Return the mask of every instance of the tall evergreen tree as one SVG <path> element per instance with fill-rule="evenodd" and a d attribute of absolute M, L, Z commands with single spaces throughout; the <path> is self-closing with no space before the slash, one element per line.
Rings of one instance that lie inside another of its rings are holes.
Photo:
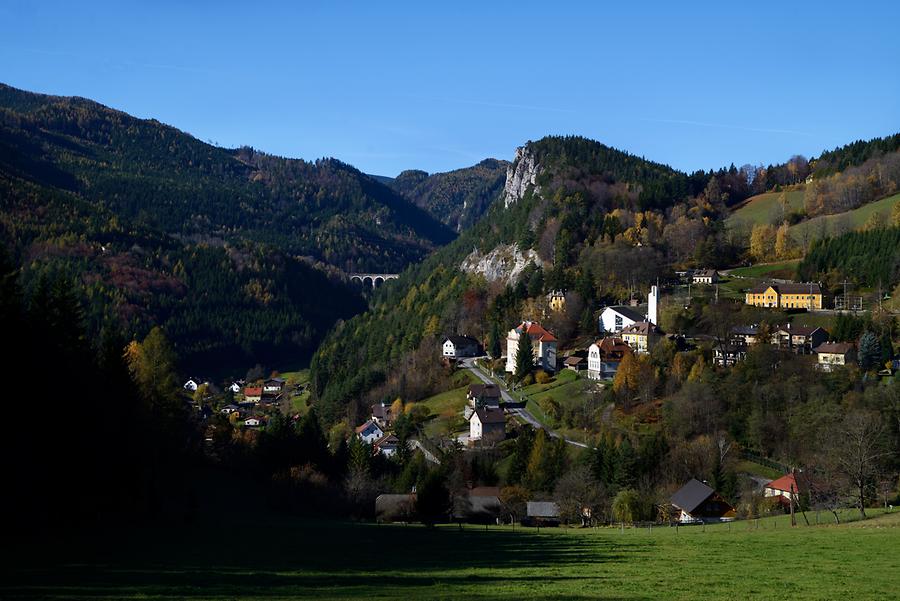
<path fill-rule="evenodd" d="M 526 377 L 532 371 L 534 364 L 534 357 L 533 344 L 525 326 L 523 326 L 523 331 L 519 337 L 515 361 L 515 378 L 520 381 Z"/>
<path fill-rule="evenodd" d="M 858 358 L 860 366 L 863 370 L 869 370 L 875 368 L 880 363 L 882 352 L 879 340 L 873 331 L 867 331 L 859 338 L 859 349 Z"/>
<path fill-rule="evenodd" d="M 502 354 L 501 330 L 498 322 L 496 320 L 492 321 L 490 336 L 490 348 L 489 350 L 491 358 L 496 359 L 500 358 Z"/>

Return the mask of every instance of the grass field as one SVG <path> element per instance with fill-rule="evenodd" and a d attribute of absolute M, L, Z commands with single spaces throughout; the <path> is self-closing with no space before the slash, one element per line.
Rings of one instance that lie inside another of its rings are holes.
<path fill-rule="evenodd" d="M 729 228 L 742 227 L 749 231 L 753 225 L 778 222 L 781 216 L 780 196 L 779 192 L 760 194 L 750 198 L 739 206 L 726 220 L 726 224 Z M 790 190 L 785 192 L 787 198 L 786 213 L 802 209 L 804 205 L 804 191 L 800 190 Z"/>
<path fill-rule="evenodd" d="M 743 278 L 754 278 L 783 277 L 786 272 L 791 275 L 783 279 L 792 279 L 798 263 L 800 259 L 795 259 L 774 263 L 766 263 L 754 265 L 746 267 L 735 268 L 729 272 L 733 276 Z"/>
<path fill-rule="evenodd" d="M 827 235 L 832 236 L 848 231 L 862 228 L 874 212 L 881 212 L 885 217 L 885 222 L 890 222 L 891 211 L 894 205 L 900 202 L 900 193 L 877 201 L 863 205 L 854 210 L 839 214 L 816 217 L 792 226 L 790 232 L 795 241 L 802 242 L 807 233 L 809 238 L 820 238 Z"/>
<path fill-rule="evenodd" d="M 446 391 L 418 401 L 417 404 L 428 408 L 433 417 L 425 426 L 425 433 L 429 436 L 441 433 L 445 433 L 462 419 L 461 413 L 465 406 L 469 384 L 481 382 L 468 370 L 459 370 L 452 377 L 452 389 Z"/>
<path fill-rule="evenodd" d="M 304 369 L 296 371 L 281 373 L 281 377 L 285 379 L 291 395 L 291 407 L 293 412 L 305 415 L 309 408 L 307 402 L 310 396 L 310 392 L 308 388 L 299 394 L 293 394 L 294 385 L 303 384 L 308 384 L 310 375 L 309 369 Z"/>
<path fill-rule="evenodd" d="M 420 526 L 354 524 L 283 519 L 248 519 L 230 524 L 133 530 L 48 541 L 7 541 L 0 595 L 3 599 L 294 599 L 513 600 L 526 599 L 617 600 L 771 599 L 775 596 L 796 601 L 841 599 L 868 600 L 896 599 L 900 588 L 900 511 L 853 524 L 790 528 L 786 517 L 708 527 L 567 529 L 563 528 L 525 529 L 443 526 L 431 530 Z"/>

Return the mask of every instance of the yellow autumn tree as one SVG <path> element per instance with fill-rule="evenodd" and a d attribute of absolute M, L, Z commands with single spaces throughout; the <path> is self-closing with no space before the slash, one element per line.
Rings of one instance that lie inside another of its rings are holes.
<path fill-rule="evenodd" d="M 775 255 L 780 259 L 784 259 L 791 258 L 794 253 L 795 246 L 789 230 L 789 226 L 787 222 L 784 222 L 776 231 L 774 250 Z"/>
<path fill-rule="evenodd" d="M 767 224 L 758 224 L 753 227 L 750 239 L 750 253 L 756 261 L 764 261 L 773 258 L 776 233 L 775 228 L 771 225 Z"/>

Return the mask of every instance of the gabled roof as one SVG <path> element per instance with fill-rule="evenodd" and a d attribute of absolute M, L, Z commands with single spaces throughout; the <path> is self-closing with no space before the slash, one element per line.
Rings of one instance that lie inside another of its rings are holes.
<path fill-rule="evenodd" d="M 497 409 L 484 407 L 480 407 L 475 409 L 473 416 L 477 415 L 482 424 L 496 424 L 505 423 L 505 416 L 502 409 Z"/>
<path fill-rule="evenodd" d="M 632 353 L 632 348 L 619 337 L 606 337 L 594 343 L 598 348 L 600 354 L 600 358 L 605 361 L 612 361 L 621 360 L 626 353 Z"/>
<path fill-rule="evenodd" d="M 374 442 L 373 445 L 376 448 L 380 448 L 383 446 L 391 446 L 389 445 L 397 446 L 399 443 L 399 438 L 392 434 L 386 434 Z"/>
<path fill-rule="evenodd" d="M 795 474 L 791 473 L 783 476 L 765 485 L 765 488 L 768 488 L 785 492 L 799 494 L 800 490 Z"/>
<path fill-rule="evenodd" d="M 451 342 L 456 346 L 465 345 L 478 345 L 478 341 L 474 338 L 468 336 L 460 335 L 450 335 L 445 338 L 445 342 L 449 340 Z"/>
<path fill-rule="evenodd" d="M 585 357 L 581 357 L 576 355 L 573 355 L 566 358 L 564 362 L 565 365 L 578 365 L 587 362 L 587 360 Z"/>
<path fill-rule="evenodd" d="M 822 294 L 821 286 L 817 283 L 762 283 L 751 288 L 748 292 L 752 294 L 762 294 L 771 288 L 779 294 L 812 294 L 817 295 Z"/>
<path fill-rule="evenodd" d="M 829 333 L 821 327 L 803 326 L 793 326 L 787 329 L 792 335 L 809 336 L 815 332 L 820 330 L 827 335 Z"/>
<path fill-rule="evenodd" d="M 854 344 L 843 342 L 841 343 L 824 343 L 813 349 L 814 352 L 819 353 L 828 353 L 845 354 L 854 349 Z"/>
<path fill-rule="evenodd" d="M 391 412 L 391 406 L 384 403 L 376 403 L 372 405 L 372 416 L 377 418 L 384 419 L 389 419 Z"/>
<path fill-rule="evenodd" d="M 624 328 L 621 333 L 624 334 L 637 334 L 646 336 L 652 334 L 661 334 L 661 330 L 653 323 L 645 321 L 638 321 Z"/>
<path fill-rule="evenodd" d="M 500 398 L 501 395 L 499 387 L 495 384 L 474 384 L 469 387 L 468 392 L 469 396 L 476 397 Z"/>
<path fill-rule="evenodd" d="M 706 269 L 702 270 L 698 270 L 693 273 L 693 277 L 714 277 L 717 275 L 717 271 L 713 269 Z"/>
<path fill-rule="evenodd" d="M 603 311 L 611 310 L 633 321 L 642 321 L 645 319 L 645 315 L 637 310 L 636 308 L 622 305 L 617 305 L 613 306 L 604 307 Z"/>
<path fill-rule="evenodd" d="M 361 433 L 365 431 L 370 427 L 374 426 L 376 428 L 381 432 L 381 428 L 372 420 L 367 420 L 366 422 L 356 428 L 355 430 L 357 434 Z"/>
<path fill-rule="evenodd" d="M 246 387 L 244 390 L 244 396 L 261 396 L 263 391 L 261 387 Z"/>
<path fill-rule="evenodd" d="M 267 379 L 264 383 L 267 385 L 270 384 L 283 384 L 285 383 L 285 379 L 278 377 L 274 378 Z"/>
<path fill-rule="evenodd" d="M 555 336 L 536 322 L 530 322 L 524 321 L 515 328 L 515 330 L 520 336 L 527 328 L 527 332 L 531 339 L 535 341 L 546 342 L 553 342 L 557 340 Z"/>
<path fill-rule="evenodd" d="M 671 503 L 686 512 L 691 513 L 711 496 L 715 492 L 712 488 L 701 482 L 693 478 L 671 497 Z"/>

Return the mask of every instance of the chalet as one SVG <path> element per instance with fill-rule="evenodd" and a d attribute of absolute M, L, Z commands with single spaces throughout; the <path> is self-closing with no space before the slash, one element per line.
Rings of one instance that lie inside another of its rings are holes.
<path fill-rule="evenodd" d="M 484 407 L 476 408 L 469 419 L 470 427 L 470 431 L 469 438 L 470 442 L 480 441 L 483 443 L 488 444 L 501 441 L 505 438 L 505 416 L 503 410 Z"/>
<path fill-rule="evenodd" d="M 717 345 L 713 348 L 713 363 L 718 366 L 725 367 L 732 366 L 746 358 L 748 347 L 745 343 Z"/>
<path fill-rule="evenodd" d="M 357 427 L 355 431 L 358 437 L 364 442 L 368 444 L 371 444 L 384 436 L 384 432 L 373 420 L 369 420 Z"/>
<path fill-rule="evenodd" d="M 579 355 L 571 355 L 564 360 L 564 365 L 565 369 L 569 369 L 578 372 L 586 370 L 588 367 L 588 362 L 587 357 Z"/>
<path fill-rule="evenodd" d="M 469 386 L 467 394 L 467 399 L 469 403 L 473 408 L 482 407 L 499 408 L 501 397 L 500 387 L 495 384 L 474 384 Z"/>
<path fill-rule="evenodd" d="M 755 325 L 743 326 L 736 326 L 731 329 L 729 338 L 729 342 L 735 346 L 751 346 L 760 342 L 760 330 L 758 325 L 754 324 Z"/>
<path fill-rule="evenodd" d="M 788 508 L 792 502 L 795 503 L 799 502 L 801 491 L 798 480 L 794 473 L 790 473 L 766 484 L 763 490 L 764 496 L 768 498 L 775 498 Z"/>
<path fill-rule="evenodd" d="M 528 501 L 526 507 L 526 517 L 522 520 L 522 524 L 528 526 L 558 526 L 560 523 L 560 512 L 559 507 L 555 502 L 541 501 Z"/>
<path fill-rule="evenodd" d="M 613 377 L 625 355 L 633 352 L 630 346 L 620 338 L 614 337 L 607 337 L 592 344 L 588 350 L 588 378 L 596 380 Z"/>
<path fill-rule="evenodd" d="M 640 321 L 628 326 L 621 331 L 621 337 L 636 353 L 641 354 L 649 353 L 663 335 L 662 331 L 653 323 L 646 321 Z"/>
<path fill-rule="evenodd" d="M 258 427 L 262 426 L 266 423 L 263 417 L 257 416 L 252 416 L 245 419 L 243 423 L 245 427 Z"/>
<path fill-rule="evenodd" d="M 263 388 L 260 386 L 255 386 L 251 387 L 245 387 L 243 392 L 244 394 L 244 402 L 258 404 L 261 400 L 263 392 Z"/>
<path fill-rule="evenodd" d="M 565 292 L 561 290 L 554 290 L 547 294 L 547 299 L 550 309 L 555 312 L 562 311 L 565 307 Z"/>
<path fill-rule="evenodd" d="M 789 327 L 791 339 L 791 349 L 800 354 L 811 354 L 813 349 L 827 342 L 829 338 L 829 333 L 821 327 L 794 326 L 796 327 Z"/>
<path fill-rule="evenodd" d="M 391 405 L 384 402 L 380 403 L 376 403 L 371 406 L 371 418 L 379 427 L 384 428 L 390 425 L 393 420 Z"/>
<path fill-rule="evenodd" d="M 444 339 L 442 346 L 442 353 L 444 357 L 449 358 L 476 357 L 479 354 L 480 346 L 477 340 L 469 336 L 451 335 Z"/>
<path fill-rule="evenodd" d="M 192 392 L 196 391 L 202 384 L 202 380 L 195 378 L 190 378 L 183 384 L 183 389 Z"/>
<path fill-rule="evenodd" d="M 236 381 L 228 385 L 227 389 L 231 391 L 232 393 L 236 394 L 240 392 L 244 383 L 243 381 Z"/>
<path fill-rule="evenodd" d="M 236 405 L 230 404 L 223 407 L 219 412 L 225 415 L 229 415 L 235 412 L 239 411 L 239 409 Z"/>
<path fill-rule="evenodd" d="M 745 296 L 745 304 L 759 307 L 793 309 L 804 309 L 811 310 L 823 308 L 823 292 L 819 283 L 775 283 L 767 284 L 763 283 L 748 290 Z"/>
<path fill-rule="evenodd" d="M 263 385 L 263 393 L 266 395 L 277 396 L 283 391 L 285 384 L 285 379 L 278 377 L 266 380 Z"/>
<path fill-rule="evenodd" d="M 536 322 L 524 321 L 509 332 L 507 338 L 507 354 L 506 371 L 511 373 L 516 371 L 516 356 L 520 337 L 527 334 L 531 339 L 535 365 L 547 371 L 556 371 L 557 347 L 557 340 L 555 336 Z"/>
<path fill-rule="evenodd" d="M 386 457 L 390 457 L 396 454 L 400 442 L 397 436 L 388 433 L 377 440 L 373 444 L 373 453 L 378 454 L 380 453 Z"/>
<path fill-rule="evenodd" d="M 706 269 L 704 270 L 696 270 L 691 276 L 691 280 L 693 284 L 700 284 L 711 285 L 717 283 L 719 279 L 717 270 L 711 269 Z"/>
<path fill-rule="evenodd" d="M 817 356 L 817 368 L 823 371 L 829 372 L 837 368 L 852 364 L 856 362 L 856 352 L 854 344 L 850 343 L 824 343 L 813 349 Z"/>
<path fill-rule="evenodd" d="M 680 523 L 690 523 L 724 521 L 732 521 L 736 515 L 735 509 L 713 489 L 705 484 L 695 479 L 692 479 L 671 497 L 671 503 L 678 512 L 678 519 Z"/>

